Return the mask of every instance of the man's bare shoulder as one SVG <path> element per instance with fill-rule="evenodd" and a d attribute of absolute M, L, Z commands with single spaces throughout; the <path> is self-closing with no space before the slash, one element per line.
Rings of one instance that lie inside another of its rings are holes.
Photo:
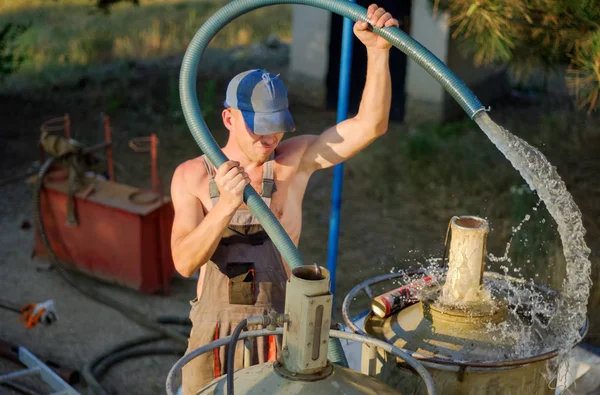
<path fill-rule="evenodd" d="M 175 170 L 172 180 L 171 189 L 186 190 L 193 195 L 198 196 L 203 184 L 205 184 L 208 178 L 208 174 L 205 166 L 202 157 L 198 157 L 186 161 L 180 164 Z"/>
<path fill-rule="evenodd" d="M 297 165 L 301 159 L 306 150 L 318 137 L 317 135 L 306 134 L 304 135 L 296 136 L 282 141 L 277 148 L 277 153 L 276 158 L 278 163 L 292 165 Z"/>

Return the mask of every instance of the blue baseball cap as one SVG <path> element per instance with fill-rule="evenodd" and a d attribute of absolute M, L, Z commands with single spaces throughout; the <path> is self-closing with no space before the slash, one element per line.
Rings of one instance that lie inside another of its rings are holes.
<path fill-rule="evenodd" d="M 234 108 L 240 110 L 247 126 L 253 133 L 261 135 L 295 131 L 295 125 L 288 108 L 287 90 L 283 82 L 279 77 L 264 70 L 253 69 L 241 73 L 235 76 L 228 85 L 224 104 L 226 108 Z"/>

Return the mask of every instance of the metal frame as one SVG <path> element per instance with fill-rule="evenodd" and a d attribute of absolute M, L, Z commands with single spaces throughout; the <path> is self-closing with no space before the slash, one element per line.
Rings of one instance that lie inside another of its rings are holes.
<path fill-rule="evenodd" d="M 509 361 L 500 362 L 496 361 L 457 361 L 427 356 L 405 349 L 401 349 L 426 366 L 437 365 L 444 365 L 455 366 L 461 369 L 468 368 L 510 368 L 554 358 L 558 355 L 559 351 L 558 349 L 550 351 L 546 353 L 527 358 L 516 359 Z M 366 280 L 360 283 L 351 290 L 346 296 L 342 305 L 342 315 L 344 320 L 348 327 L 355 333 L 364 336 L 371 336 L 355 325 L 354 321 L 350 316 L 349 310 L 352 301 L 359 291 L 364 291 L 368 298 L 373 300 L 373 294 L 370 286 L 376 284 L 393 279 L 408 276 L 413 276 L 426 273 L 423 269 L 415 269 L 377 276 Z M 547 286 L 530 283 L 524 280 L 491 272 L 485 272 L 483 277 L 495 279 L 504 279 L 508 278 L 515 283 L 527 284 L 538 290 L 554 296 L 560 295 L 559 292 Z M 589 328 L 589 320 L 586 315 L 586 319 L 583 325 L 579 330 L 580 338 L 583 339 L 587 333 Z M 576 343 L 572 345 L 574 347 L 579 343 Z"/>
<path fill-rule="evenodd" d="M 42 380 L 50 386 L 55 392 L 51 395 L 57 395 L 61 394 L 70 395 L 80 395 L 80 393 L 76 391 L 66 382 L 45 364 L 24 347 L 18 347 L 18 354 L 19 360 L 28 368 L 22 370 L 0 376 L 0 383 L 7 383 L 14 379 L 39 374 Z"/>
<path fill-rule="evenodd" d="M 162 197 L 163 192 L 162 189 L 162 181 L 158 172 L 158 152 L 159 140 L 156 134 L 153 133 L 149 136 L 137 137 L 129 140 L 128 144 L 131 149 L 136 152 L 150 152 L 151 166 L 151 173 L 152 191 Z"/>
<path fill-rule="evenodd" d="M 109 116 L 103 114 L 102 117 L 104 133 L 104 142 L 95 145 L 82 150 L 83 154 L 99 151 L 104 149 L 106 154 L 107 172 L 111 181 L 115 181 L 114 163 L 112 145 L 112 139 Z M 71 140 L 71 121 L 68 113 L 61 117 L 57 117 L 46 120 L 40 127 L 40 131 L 51 133 L 64 131 L 64 136 L 67 140 Z M 45 162 L 45 153 L 40 143 L 38 143 L 38 146 L 40 158 L 40 165 Z"/>
<path fill-rule="evenodd" d="M 332 197 L 331 204 L 330 225 L 328 241 L 328 259 L 327 268 L 330 273 L 330 291 L 335 297 L 335 292 L 337 265 L 337 260 L 339 241 L 339 233 L 341 214 L 340 214 L 344 173 L 344 162 L 334 165 L 334 176 L 332 184 Z M 340 69 L 338 91 L 337 116 L 337 124 L 347 119 L 349 98 L 350 94 L 350 83 L 353 43 L 353 24 L 352 20 L 348 18 L 344 18 L 343 22 L 340 61 Z M 355 0 L 347 0 L 350 2 L 355 3 Z"/>

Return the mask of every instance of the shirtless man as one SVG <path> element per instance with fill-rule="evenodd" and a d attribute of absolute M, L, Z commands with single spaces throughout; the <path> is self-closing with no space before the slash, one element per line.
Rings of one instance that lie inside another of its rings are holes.
<path fill-rule="evenodd" d="M 196 297 L 191 303 L 190 317 L 193 323 L 187 352 L 230 334 L 242 319 L 252 315 L 260 315 L 272 309 L 283 313 L 286 281 L 289 275 L 289 268 L 274 245 L 243 201 L 243 191 L 248 182 L 260 194 L 297 246 L 301 233 L 302 203 L 307 184 L 314 171 L 331 167 L 352 157 L 385 133 L 388 127 L 391 96 L 391 82 L 389 68 L 390 43 L 368 29 L 368 22 L 356 22 L 353 32 L 365 46 L 368 56 L 366 81 L 357 115 L 329 128 L 319 135 L 299 135 L 280 143 L 285 132 L 292 132 L 295 128 L 288 106 L 286 87 L 278 77 L 262 70 L 249 70 L 234 77 L 228 86 L 222 120 L 229 132 L 229 139 L 222 150 L 229 159 L 216 170 L 205 155 L 185 162 L 176 169 L 172 180 L 171 193 L 175 211 L 171 245 L 175 267 L 182 276 L 189 277 L 200 270 Z M 225 373 L 225 346 L 215 352 L 205 354 L 188 363 L 183 370 L 183 390 L 185 395 L 195 393 L 213 379 Z M 275 359 L 280 349 L 279 339 L 257 338 L 250 365 Z M 373 4 L 367 9 L 371 25 L 378 27 L 398 26 L 398 22 L 382 8 Z M 243 367 L 243 354 L 241 341 L 236 352 L 235 370 Z"/>

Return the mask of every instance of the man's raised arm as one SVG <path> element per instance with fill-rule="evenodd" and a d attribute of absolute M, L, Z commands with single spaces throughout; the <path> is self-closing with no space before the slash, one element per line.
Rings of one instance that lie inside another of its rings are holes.
<path fill-rule="evenodd" d="M 391 45 L 387 40 L 368 30 L 369 25 L 365 22 L 357 22 L 354 26 L 354 33 L 366 47 L 368 58 L 366 80 L 358 112 L 355 117 L 346 120 L 325 131 L 320 136 L 305 136 L 306 149 L 301 160 L 300 168 L 308 172 L 333 166 L 350 158 L 365 148 L 387 131 L 391 101 L 391 80 L 389 68 L 389 52 Z M 368 9 L 368 16 L 373 26 L 382 27 L 398 26 L 398 21 L 383 9 L 373 4 Z"/>

